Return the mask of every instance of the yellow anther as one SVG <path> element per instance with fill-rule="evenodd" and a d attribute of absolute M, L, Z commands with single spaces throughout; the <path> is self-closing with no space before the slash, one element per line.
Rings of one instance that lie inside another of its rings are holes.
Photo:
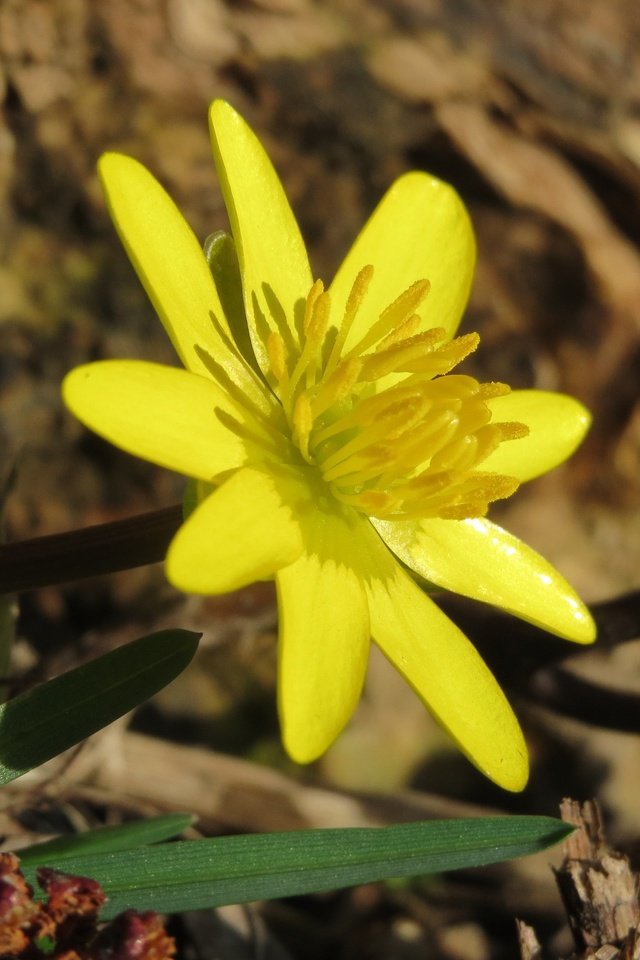
<path fill-rule="evenodd" d="M 407 481 L 406 486 L 407 490 L 421 498 L 427 497 L 440 492 L 450 486 L 455 475 L 452 471 L 444 471 L 432 473 L 431 471 L 426 471 Z"/>
<path fill-rule="evenodd" d="M 437 342 L 443 338 L 445 331 L 441 328 L 434 328 L 407 339 L 402 340 L 383 351 L 368 355 L 363 358 L 363 366 L 362 379 L 370 382 L 378 379 L 392 372 L 402 372 L 413 370 L 413 362 L 421 359 L 430 353 Z"/>
<path fill-rule="evenodd" d="M 497 474 L 485 474 L 479 473 L 475 475 L 477 482 L 474 491 L 475 497 L 490 502 L 500 499 L 504 499 L 509 497 L 515 493 L 520 484 L 519 480 L 513 477 Z"/>
<path fill-rule="evenodd" d="M 480 501 L 477 503 L 467 503 L 456 505 L 452 505 L 443 507 L 438 514 L 439 519 L 462 520 L 485 517 L 488 511 L 488 503 Z"/>
<path fill-rule="evenodd" d="M 484 399 L 490 399 L 496 397 L 508 395 L 511 391 L 511 387 L 506 384 L 499 382 L 487 382 L 479 384 L 478 394 Z"/>
<path fill-rule="evenodd" d="M 384 491 L 366 491 L 359 494 L 352 494 L 347 491 L 333 485 L 332 488 L 336 497 L 343 502 L 354 506 L 358 509 L 370 516 L 384 517 L 391 513 L 397 504 L 397 500 L 391 493 Z"/>
<path fill-rule="evenodd" d="M 404 369 L 409 372 L 424 372 L 432 376 L 443 375 L 457 365 L 476 349 L 480 341 L 479 334 L 472 333 L 457 338 L 427 354 L 420 356 L 406 364 Z"/>
<path fill-rule="evenodd" d="M 520 439 L 528 436 L 530 432 L 529 427 L 517 421 L 515 422 L 498 422 L 493 425 L 499 430 L 501 440 L 507 440 Z"/>
<path fill-rule="evenodd" d="M 271 371 L 276 380 L 281 383 L 286 379 L 287 369 L 286 370 L 285 349 L 283 340 L 279 332 L 271 331 L 267 340 L 267 354 Z"/>
<path fill-rule="evenodd" d="M 358 273 L 355 280 L 346 303 L 344 321 L 350 325 L 355 317 L 366 294 L 373 275 L 374 270 L 373 266 L 369 264 L 364 266 Z"/>
<path fill-rule="evenodd" d="M 411 316 L 385 337 L 381 340 L 375 348 L 375 352 L 379 352 L 386 349 L 401 340 L 405 340 L 413 336 L 421 323 L 420 315 L 412 314 Z M 443 328 L 441 340 L 444 336 L 445 332 Z"/>
<path fill-rule="evenodd" d="M 293 432 L 296 443 L 305 460 L 311 463 L 311 458 L 309 452 L 309 439 L 313 423 L 313 416 L 310 403 L 307 395 L 303 393 L 296 398 L 293 411 Z"/>
<path fill-rule="evenodd" d="M 416 310 L 428 294 L 430 287 L 429 280 L 418 280 L 406 290 L 391 304 L 384 310 L 377 321 L 372 324 L 367 333 L 349 353 L 348 355 L 360 354 L 369 349 L 380 340 L 405 322 L 407 318 L 414 314 Z"/>
<path fill-rule="evenodd" d="M 330 294 L 326 291 L 321 291 L 314 301 L 313 307 L 306 330 L 307 340 L 307 344 L 311 341 L 316 349 L 320 347 L 325 337 L 329 321 L 330 303 Z"/>
<path fill-rule="evenodd" d="M 347 300 L 343 317 L 337 331 L 336 337 L 327 362 L 325 372 L 329 374 L 339 362 L 343 348 L 356 316 L 365 297 L 373 275 L 373 265 L 365 265 L 357 275 Z"/>
<path fill-rule="evenodd" d="M 312 402 L 313 413 L 316 418 L 332 405 L 340 402 L 349 395 L 359 378 L 362 365 L 361 359 L 354 357 L 339 364 L 332 374 L 323 381 L 318 392 Z"/>
<path fill-rule="evenodd" d="M 303 323 L 303 329 L 305 334 L 307 334 L 314 312 L 315 305 L 318 297 L 322 295 L 324 291 L 324 285 L 322 280 L 317 279 L 312 286 L 307 298 L 305 305 L 305 309 Z"/>
<path fill-rule="evenodd" d="M 321 356 L 323 343 L 329 320 L 330 301 L 328 293 L 319 288 L 319 292 L 313 299 L 313 305 L 309 313 L 305 313 L 306 336 L 302 351 L 296 363 L 291 377 L 290 390 L 290 395 L 293 396 L 303 374 L 307 373 L 307 386 L 311 386 L 313 381 L 313 374 L 318 373 L 321 365 Z M 307 302 L 307 307 L 311 299 L 311 293 Z"/>

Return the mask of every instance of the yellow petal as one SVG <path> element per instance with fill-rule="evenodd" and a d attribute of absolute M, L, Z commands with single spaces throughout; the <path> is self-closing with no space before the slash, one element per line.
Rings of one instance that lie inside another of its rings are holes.
<path fill-rule="evenodd" d="M 366 522 L 354 516 L 352 525 L 338 517 L 314 510 L 304 522 L 305 551 L 296 562 L 276 574 L 280 616 L 279 669 L 278 693 L 283 742 L 294 760 L 303 763 L 312 761 L 324 752 L 338 735 L 352 714 L 360 695 L 364 679 L 370 639 L 368 609 L 361 576 L 351 560 L 354 540 Z"/>
<path fill-rule="evenodd" d="M 166 577 L 176 588 L 187 593 L 207 595 L 219 594 L 238 589 L 257 580 L 271 577 L 281 567 L 291 563 L 300 555 L 303 545 L 299 526 L 291 502 L 296 490 L 286 476 L 244 468 L 237 472 L 197 507 L 176 534 L 168 550 L 166 561 Z"/>
<path fill-rule="evenodd" d="M 248 442 L 228 427 L 232 419 L 241 426 L 246 416 L 214 381 L 183 370 L 142 361 L 114 360 L 93 363 L 77 367 L 66 376 L 62 389 L 65 402 L 74 415 L 89 428 L 125 451 L 190 477 L 209 480 L 221 473 L 241 466 L 249 454 Z"/>
<path fill-rule="evenodd" d="M 218 378 L 222 383 L 233 382 L 249 393 L 255 400 L 263 400 L 263 390 L 234 345 L 209 268 L 198 240 L 170 197 L 145 167 L 130 157 L 108 152 L 99 161 L 99 172 L 112 218 L 131 260 L 182 362 L 191 371 Z"/>
<path fill-rule="evenodd" d="M 244 120 L 225 101 L 217 100 L 210 107 L 210 128 L 215 162 L 237 249 L 243 283 L 246 309 L 254 350 L 261 369 L 266 373 L 268 369 L 266 342 L 270 330 L 278 330 L 286 343 L 298 340 L 294 324 L 297 315 L 300 319 L 303 303 L 312 286 L 312 277 L 303 239 L 279 178 L 259 140 Z"/>
<path fill-rule="evenodd" d="M 581 443 L 591 423 L 591 414 L 576 398 L 563 394 L 537 390 L 522 390 L 488 400 L 487 403 L 493 413 L 492 421 L 520 421 L 529 427 L 529 436 L 520 439 L 502 442 L 499 446 L 481 465 L 481 470 L 513 476 L 522 481 L 527 481 L 545 473 L 557 466 L 569 457 Z"/>
<path fill-rule="evenodd" d="M 595 626 L 588 610 L 563 577 L 543 557 L 505 530 L 483 518 L 464 520 L 374 521 L 376 527 L 387 544 L 400 559 L 416 573 L 440 587 L 502 608 L 555 634 L 578 643 L 591 643 L 595 638 Z"/>
<path fill-rule="evenodd" d="M 338 271 L 331 285 L 332 316 L 338 320 L 342 315 L 356 275 L 364 265 L 371 264 L 374 268 L 372 281 L 347 341 L 347 348 L 354 345 L 383 310 L 415 281 L 427 279 L 431 285 L 427 298 L 418 310 L 423 321 L 421 329 L 443 326 L 449 336 L 454 336 L 468 299 L 475 263 L 475 241 L 467 211 L 454 189 L 436 178 L 420 172 L 413 172 L 403 176 L 392 185 L 362 230 Z"/>
<path fill-rule="evenodd" d="M 494 677 L 467 638 L 416 585 L 388 553 L 376 565 L 367 585 L 372 636 L 387 657 L 408 681 L 441 726 L 451 735 L 465 755 L 487 776 L 504 789 L 518 791 L 525 787 L 528 775 L 528 761 L 526 745 L 515 715 Z M 378 554 L 384 553 L 379 543 Z"/>

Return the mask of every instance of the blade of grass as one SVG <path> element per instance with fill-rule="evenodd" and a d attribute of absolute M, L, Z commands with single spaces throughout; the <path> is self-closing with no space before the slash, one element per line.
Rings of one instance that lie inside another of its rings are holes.
<path fill-rule="evenodd" d="M 420 822 L 380 828 L 348 828 L 234 836 L 141 848 L 120 853 L 64 859 L 63 871 L 91 877 L 100 882 L 109 899 L 104 917 L 110 917 L 127 908 L 172 912 L 331 890 L 363 883 L 490 864 L 536 852 L 567 837 L 574 828 L 554 818 L 516 816 Z M 34 879 L 33 867 L 24 871 L 30 882 Z M 55 857 L 42 864 L 56 867 Z"/>
<path fill-rule="evenodd" d="M 0 785 L 7 783 L 93 734 L 147 699 L 174 679 L 188 665 L 196 650 L 200 635 L 182 630 L 168 630 L 143 637 L 30 690 L 0 706 Z"/>
<path fill-rule="evenodd" d="M 182 813 L 174 813 L 115 826 L 100 827 L 83 833 L 69 836 L 59 837 L 21 849 L 19 853 L 22 866 L 30 864 L 39 865 L 53 858 L 58 865 L 68 858 L 127 850 L 167 840 L 179 834 L 193 824 L 196 818 L 192 814 Z"/>

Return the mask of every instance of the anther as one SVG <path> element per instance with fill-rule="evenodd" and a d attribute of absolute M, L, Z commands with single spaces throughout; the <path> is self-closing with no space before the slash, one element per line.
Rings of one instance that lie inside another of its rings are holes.
<path fill-rule="evenodd" d="M 322 280 L 317 279 L 312 286 L 306 300 L 303 324 L 304 333 L 307 334 L 314 312 L 315 305 L 317 300 L 322 294 L 324 291 L 324 285 Z"/>
<path fill-rule="evenodd" d="M 389 333 L 401 325 L 409 317 L 414 314 L 417 308 L 427 296 L 430 288 L 429 280 L 417 280 L 383 311 L 378 320 L 372 324 L 367 333 L 347 355 L 360 354 L 367 350 Z"/>
<path fill-rule="evenodd" d="M 514 422 L 498 422 L 493 425 L 499 430 L 501 440 L 507 440 L 520 439 L 529 435 L 530 431 L 527 425 L 520 422 L 516 421 Z"/>
<path fill-rule="evenodd" d="M 274 331 L 271 331 L 267 340 L 267 353 L 271 370 L 276 380 L 280 383 L 285 380 L 287 371 L 286 367 L 284 343 L 280 334 Z"/>
<path fill-rule="evenodd" d="M 293 412 L 293 430 L 297 446 L 307 462 L 311 462 L 311 458 L 309 452 L 309 439 L 313 422 L 313 416 L 309 400 L 306 394 L 303 393 L 298 396 L 295 402 Z"/>
<path fill-rule="evenodd" d="M 330 374 L 339 361 L 345 343 L 357 314 L 368 290 L 373 275 L 374 269 L 372 265 L 365 265 L 357 275 L 348 297 L 343 317 L 337 331 L 336 337 L 324 372 Z"/>
<path fill-rule="evenodd" d="M 334 403 L 338 403 L 348 396 L 358 380 L 361 370 L 362 364 L 359 358 L 354 358 L 341 362 L 331 375 L 323 381 L 316 395 L 311 402 L 315 419 L 319 416 Z"/>
<path fill-rule="evenodd" d="M 384 351 L 368 355 L 363 358 L 363 369 L 362 380 L 373 381 L 391 372 L 403 372 L 413 370 L 413 361 L 420 360 L 430 353 L 435 344 L 445 336 L 445 331 L 441 328 L 433 328 L 408 339 L 402 340 L 394 344 Z"/>
<path fill-rule="evenodd" d="M 443 375 L 456 366 L 476 349 L 480 341 L 478 334 L 472 333 L 457 338 L 431 352 L 417 357 L 407 363 L 404 368 L 408 372 L 417 372 L 426 373 L 432 376 Z"/>
<path fill-rule="evenodd" d="M 376 353 L 386 349 L 399 341 L 408 339 L 413 336 L 421 323 L 421 317 L 417 314 L 413 314 L 380 341 L 375 348 Z"/>

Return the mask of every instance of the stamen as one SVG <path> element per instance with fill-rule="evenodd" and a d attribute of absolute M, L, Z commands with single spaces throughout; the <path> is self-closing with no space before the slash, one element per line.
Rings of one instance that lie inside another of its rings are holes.
<path fill-rule="evenodd" d="M 348 396 L 359 379 L 362 363 L 360 359 L 354 358 L 341 362 L 329 378 L 323 381 L 319 390 L 312 402 L 313 415 L 316 419 L 332 405 L 338 403 Z"/>
<path fill-rule="evenodd" d="M 478 381 L 468 375 L 453 374 L 434 380 L 417 375 L 409 377 L 404 383 L 414 385 L 421 385 L 421 389 L 427 395 L 434 399 L 446 401 L 456 399 L 463 401 L 473 396 L 477 395 L 479 387 Z"/>
<path fill-rule="evenodd" d="M 413 313 L 407 320 L 381 340 L 375 348 L 376 353 L 383 350 L 401 340 L 405 340 L 413 336 L 421 323 L 421 319 L 419 315 Z"/>
<path fill-rule="evenodd" d="M 419 356 L 403 365 L 402 369 L 408 372 L 420 372 L 427 373 L 433 376 L 446 374 L 474 351 L 480 343 L 479 334 L 472 333 L 457 338 L 428 354 Z"/>
<path fill-rule="evenodd" d="M 354 409 L 337 420 L 317 432 L 316 443 L 321 444 L 330 438 L 378 419 L 390 405 L 390 396 L 388 391 L 384 391 L 378 394 L 361 399 Z M 405 388 L 403 383 L 394 388 L 394 395 L 393 399 L 395 403 L 421 396 L 420 390 L 415 387 Z"/>
<path fill-rule="evenodd" d="M 478 395 L 484 399 L 490 399 L 496 397 L 508 395 L 511 391 L 511 388 L 506 384 L 499 382 L 487 382 L 479 384 Z"/>
<path fill-rule="evenodd" d="M 340 358 L 342 350 L 357 314 L 368 290 L 373 274 L 373 265 L 365 265 L 358 273 L 348 297 L 343 318 L 338 330 L 331 352 L 326 364 L 325 373 L 330 374 Z"/>
<path fill-rule="evenodd" d="M 508 394 L 510 388 L 500 383 L 480 383 L 473 377 L 450 372 L 479 345 L 479 335 L 472 333 L 447 341 L 444 328 L 420 329 L 422 322 L 417 310 L 430 290 L 428 280 L 417 280 L 375 319 L 357 344 L 343 356 L 343 351 L 372 280 L 373 268 L 368 265 L 361 269 L 352 285 L 340 323 L 332 322 L 330 294 L 319 280 L 313 284 L 305 304 L 299 348 L 287 346 L 281 333 L 271 331 L 266 344 L 271 376 L 275 382 L 290 437 L 305 461 L 315 467 L 337 500 L 369 516 L 403 519 L 442 517 L 457 519 L 484 516 L 491 501 L 511 495 L 518 486 L 517 479 L 477 469 L 503 441 L 526 437 L 529 428 L 519 422 L 493 422 L 490 399 Z"/>
<path fill-rule="evenodd" d="M 499 422 L 493 425 L 500 431 L 500 439 L 503 441 L 523 438 L 529 435 L 530 432 L 529 427 L 522 423 L 515 421 L 517 422 Z"/>
<path fill-rule="evenodd" d="M 275 378 L 279 383 L 283 383 L 287 377 L 284 342 L 281 335 L 275 331 L 271 331 L 267 341 L 267 353 L 271 370 Z"/>
<path fill-rule="evenodd" d="M 298 396 L 295 402 L 293 413 L 293 429 L 295 441 L 302 455 L 307 462 L 312 462 L 309 452 L 309 439 L 313 421 L 313 417 L 310 404 L 307 395 L 303 393 Z"/>
<path fill-rule="evenodd" d="M 470 469 L 476 463 L 477 443 L 475 436 L 467 434 L 463 434 L 433 457 L 430 464 L 431 469 L 464 471 Z"/>
<path fill-rule="evenodd" d="M 346 356 L 362 354 L 390 332 L 398 328 L 409 317 L 414 314 L 417 308 L 427 296 L 430 288 L 429 280 L 417 280 L 389 306 L 385 309 L 378 320 L 372 324 L 367 333 Z"/>
<path fill-rule="evenodd" d="M 324 285 L 322 280 L 319 279 L 314 282 L 308 295 L 305 305 L 305 309 L 303 321 L 303 329 L 305 334 L 307 334 L 313 315 L 316 302 L 318 298 L 324 291 Z"/>
<path fill-rule="evenodd" d="M 397 504 L 397 500 L 388 492 L 376 491 L 366 491 L 360 494 L 355 495 L 351 495 L 345 491 L 334 489 L 335 495 L 343 502 L 367 513 L 367 515 L 380 517 L 388 515 Z"/>
<path fill-rule="evenodd" d="M 377 380 L 391 372 L 401 372 L 413 369 L 411 362 L 415 359 L 419 360 L 429 353 L 435 344 L 445 336 L 444 328 L 434 328 L 408 339 L 402 340 L 383 351 L 363 357 L 363 370 L 362 379 L 369 382 Z"/>
<path fill-rule="evenodd" d="M 315 284 L 307 301 L 307 308 L 313 296 L 313 307 L 305 312 L 304 324 L 306 335 L 304 346 L 292 373 L 289 391 L 292 398 L 302 376 L 311 366 L 314 361 L 319 363 L 323 341 L 328 326 L 330 302 L 328 293 L 321 290 L 314 295 Z"/>

